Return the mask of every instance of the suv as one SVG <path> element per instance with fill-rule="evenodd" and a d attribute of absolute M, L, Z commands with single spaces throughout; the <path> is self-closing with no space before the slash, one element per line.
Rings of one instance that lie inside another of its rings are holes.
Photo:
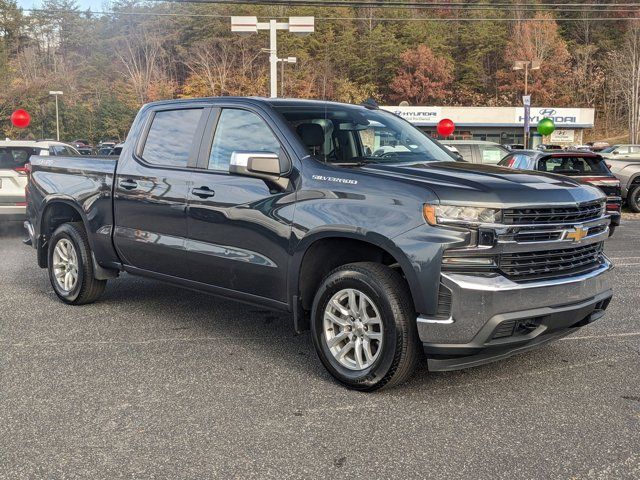
<path fill-rule="evenodd" d="M 558 174 L 570 177 L 577 181 L 597 187 L 607 195 L 606 211 L 611 217 L 611 223 L 608 235 L 612 235 L 616 227 L 620 225 L 621 211 L 621 187 L 620 182 L 611 172 L 601 156 L 595 153 L 580 151 L 539 151 L 521 150 L 510 154 L 501 161 L 499 165 L 509 168 L 539 171 Z"/>
<path fill-rule="evenodd" d="M 446 146 L 454 147 L 463 159 L 471 163 L 498 164 L 502 158 L 511 151 L 503 146 L 494 142 L 477 140 L 450 140 L 443 142 Z"/>
<path fill-rule="evenodd" d="M 619 144 L 604 149 L 599 153 L 605 158 L 617 159 L 628 158 L 635 158 L 640 159 L 640 145 L 628 144 Z"/>
<path fill-rule="evenodd" d="M 25 196 L 24 192 L 27 181 L 25 166 L 32 155 L 48 156 L 59 155 L 71 156 L 79 154 L 76 149 L 63 143 L 46 141 L 0 141 L 0 220 L 16 221 L 25 219 Z"/>

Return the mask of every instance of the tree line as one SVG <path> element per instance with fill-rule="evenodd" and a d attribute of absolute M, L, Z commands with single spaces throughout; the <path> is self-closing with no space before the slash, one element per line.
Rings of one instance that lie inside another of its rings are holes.
<path fill-rule="evenodd" d="M 268 56 L 261 50 L 268 47 L 268 34 L 240 36 L 230 32 L 230 15 L 256 15 L 261 18 L 283 18 L 296 15 L 316 15 L 316 32 L 303 38 L 286 33 L 278 34 L 278 56 L 296 56 L 298 63 L 285 65 L 282 82 L 277 83 L 285 96 L 359 102 L 371 98 L 387 105 L 407 101 L 412 105 L 520 106 L 524 87 L 524 74 L 512 68 L 515 61 L 540 60 L 542 69 L 529 73 L 529 89 L 533 105 L 591 107 L 597 109 L 595 138 L 629 134 L 632 141 L 640 142 L 640 21 L 629 19 L 629 12 L 607 12 L 608 21 L 592 9 L 524 9 L 518 0 L 512 1 L 512 8 L 492 8 L 489 1 L 466 2 L 484 9 L 469 10 L 440 7 L 436 9 L 334 8 L 171 3 L 118 0 L 103 14 L 81 10 L 75 0 L 45 0 L 38 9 L 26 13 L 12 0 L 0 0 L 0 111 L 2 135 L 12 138 L 51 138 L 55 131 L 55 110 L 48 90 L 61 90 L 61 134 L 64 139 L 85 138 L 95 141 L 108 138 L 123 139 L 139 106 L 149 101 L 170 98 L 227 95 L 268 95 Z M 23 132 L 11 127 L 8 118 L 15 108 L 25 108 L 32 116 L 32 125 Z"/>

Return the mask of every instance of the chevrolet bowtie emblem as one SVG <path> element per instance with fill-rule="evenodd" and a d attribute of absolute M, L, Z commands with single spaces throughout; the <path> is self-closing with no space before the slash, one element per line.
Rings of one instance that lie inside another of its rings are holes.
<path fill-rule="evenodd" d="M 567 239 L 571 239 L 575 241 L 576 242 L 578 242 L 584 238 L 588 235 L 588 228 L 583 228 L 579 226 L 576 226 L 573 231 L 569 231 L 566 236 Z"/>

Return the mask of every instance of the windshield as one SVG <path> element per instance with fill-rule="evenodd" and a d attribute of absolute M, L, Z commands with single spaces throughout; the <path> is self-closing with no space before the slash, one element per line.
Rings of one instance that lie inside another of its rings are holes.
<path fill-rule="evenodd" d="M 454 157 L 425 134 L 404 120 L 382 110 L 372 110 L 362 107 L 326 103 L 315 105 L 274 105 L 274 109 L 280 113 L 293 127 L 309 149 L 309 153 L 323 161 L 339 165 L 348 165 L 366 163 L 414 162 L 437 161 L 455 161 Z"/>

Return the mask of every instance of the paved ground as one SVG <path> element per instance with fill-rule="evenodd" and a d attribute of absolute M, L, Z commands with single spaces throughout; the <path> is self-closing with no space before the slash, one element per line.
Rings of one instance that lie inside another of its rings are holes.
<path fill-rule="evenodd" d="M 87 307 L 68 307 L 56 301 L 45 272 L 36 267 L 34 251 L 22 245 L 18 231 L 0 234 L 0 478 L 29 478 L 295 478 L 420 478 L 640 478 L 640 288 L 640 222 L 628 221 L 608 244 L 608 254 L 617 261 L 615 297 L 605 318 L 562 341 L 500 363 L 454 373 L 429 374 L 424 368 L 405 386 L 373 394 L 351 392 L 334 383 L 316 359 L 309 336 L 293 336 L 288 317 L 129 276 L 111 282 L 102 301 Z"/>

